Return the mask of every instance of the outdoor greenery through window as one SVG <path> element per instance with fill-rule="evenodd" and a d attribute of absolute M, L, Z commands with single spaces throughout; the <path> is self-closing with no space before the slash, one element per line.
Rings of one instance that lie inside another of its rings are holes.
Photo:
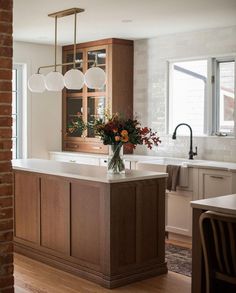
<path fill-rule="evenodd" d="M 169 133 L 172 133 L 177 124 L 182 123 L 187 123 L 191 125 L 194 135 L 233 135 L 235 122 L 234 118 L 235 104 L 235 60 L 232 58 L 223 58 L 219 59 L 213 58 L 175 62 L 170 63 L 169 72 L 169 121 Z M 188 135 L 188 129 L 183 128 L 179 128 L 179 133 L 183 135 Z"/>

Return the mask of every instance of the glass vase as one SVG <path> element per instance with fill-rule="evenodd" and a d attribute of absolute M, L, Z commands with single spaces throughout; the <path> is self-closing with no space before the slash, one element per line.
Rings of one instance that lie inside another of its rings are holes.
<path fill-rule="evenodd" d="M 108 164 L 108 173 L 111 174 L 124 174 L 125 172 L 125 165 L 123 155 L 123 146 L 122 144 L 119 144 L 115 145 L 109 145 L 109 149 Z"/>

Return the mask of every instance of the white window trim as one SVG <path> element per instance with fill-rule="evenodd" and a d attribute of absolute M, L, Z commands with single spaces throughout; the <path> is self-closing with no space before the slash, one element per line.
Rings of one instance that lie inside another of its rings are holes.
<path fill-rule="evenodd" d="M 17 151 L 17 158 L 27 158 L 27 110 L 26 112 L 27 106 L 27 94 L 26 96 L 27 91 L 26 86 L 27 82 L 26 69 L 26 65 L 21 63 L 14 63 L 13 68 L 20 72 L 20 73 L 17 77 L 17 89 L 18 93 L 17 102 L 17 111 L 18 115 L 17 120 L 17 136 L 18 140 Z"/>

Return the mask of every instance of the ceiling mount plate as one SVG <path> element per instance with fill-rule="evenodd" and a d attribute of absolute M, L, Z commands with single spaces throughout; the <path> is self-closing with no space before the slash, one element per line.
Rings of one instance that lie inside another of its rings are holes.
<path fill-rule="evenodd" d="M 67 16 L 72 15 L 74 15 L 76 13 L 80 13 L 85 11 L 84 9 L 78 8 L 73 8 L 65 10 L 64 10 L 57 12 L 49 14 L 47 15 L 50 17 L 56 17 L 58 18 Z"/>

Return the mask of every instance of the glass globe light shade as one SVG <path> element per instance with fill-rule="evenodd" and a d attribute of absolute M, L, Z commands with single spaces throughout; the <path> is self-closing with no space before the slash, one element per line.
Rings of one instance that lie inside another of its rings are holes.
<path fill-rule="evenodd" d="M 62 74 L 59 72 L 55 71 L 48 73 L 45 77 L 45 84 L 48 91 L 61 91 L 64 87 L 64 78 Z"/>
<path fill-rule="evenodd" d="M 106 76 L 105 71 L 98 67 L 91 67 L 93 68 L 88 69 L 85 74 L 85 84 L 86 84 L 88 88 L 93 89 L 98 89 L 102 88 L 105 84 L 106 80 Z"/>
<path fill-rule="evenodd" d="M 69 89 L 74 90 L 78 90 L 82 88 L 84 84 L 84 76 L 82 72 L 80 70 L 76 69 L 72 69 L 68 71 L 67 71 L 64 76 L 64 83 L 66 88 Z"/>
<path fill-rule="evenodd" d="M 29 78 L 28 83 L 28 87 L 31 92 L 40 93 L 44 92 L 46 88 L 45 85 L 45 79 L 44 75 L 37 73 L 38 74 L 34 74 Z"/>

